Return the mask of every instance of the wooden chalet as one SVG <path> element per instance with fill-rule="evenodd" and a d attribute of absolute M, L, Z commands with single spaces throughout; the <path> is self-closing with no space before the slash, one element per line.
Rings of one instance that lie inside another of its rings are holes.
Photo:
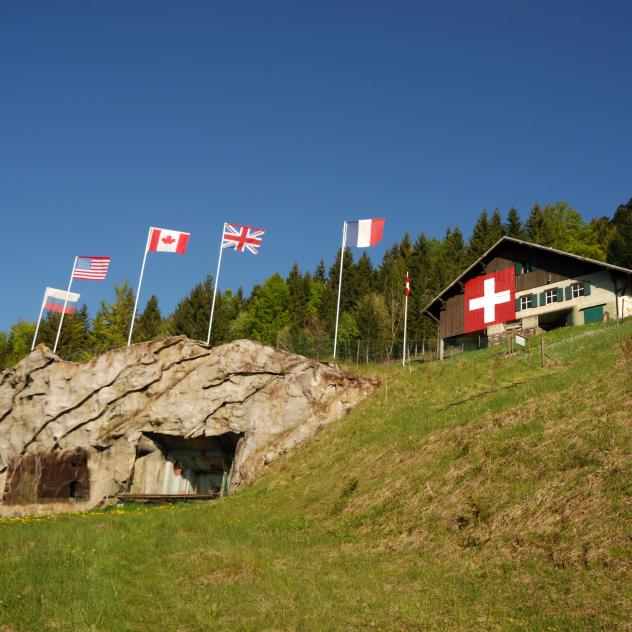
<path fill-rule="evenodd" d="M 510 332 L 528 335 L 557 327 L 590 323 L 608 319 L 632 316 L 632 270 L 510 237 L 503 237 L 429 303 L 423 311 L 438 323 L 438 355 L 442 357 L 446 348 L 458 346 L 465 350 L 483 347 L 497 339 L 504 339 Z M 475 331 L 467 331 L 465 324 L 466 313 L 465 286 L 470 280 L 509 268 L 513 268 L 515 276 L 515 290 L 511 296 L 515 309 L 515 319 L 490 325 Z"/>

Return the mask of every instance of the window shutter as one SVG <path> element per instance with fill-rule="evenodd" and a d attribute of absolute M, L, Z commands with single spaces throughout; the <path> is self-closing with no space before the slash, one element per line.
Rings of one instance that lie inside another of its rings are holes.
<path fill-rule="evenodd" d="M 534 261 L 532 260 L 530 263 L 530 271 L 536 271 L 537 269 L 537 268 Z"/>
<path fill-rule="evenodd" d="M 542 306 L 546 305 L 546 297 L 545 292 L 541 292 L 540 295 L 539 302 L 540 306 Z"/>
<path fill-rule="evenodd" d="M 557 300 L 558 302 L 562 302 L 564 299 L 564 293 L 563 288 L 559 287 L 558 289 L 557 287 Z"/>
<path fill-rule="evenodd" d="M 530 297 L 529 304 L 530 308 L 538 307 L 537 294 L 531 294 Z"/>
<path fill-rule="evenodd" d="M 518 297 L 516 297 L 515 302 L 515 311 L 517 312 L 521 310 L 521 299 Z"/>
<path fill-rule="evenodd" d="M 522 265 L 520 262 L 516 262 L 515 265 L 515 272 L 516 276 L 518 276 L 522 274 Z"/>
<path fill-rule="evenodd" d="M 567 286 L 565 289 L 565 300 L 571 300 L 572 298 L 572 286 Z"/>
<path fill-rule="evenodd" d="M 589 296 L 591 292 L 591 288 L 590 283 L 589 281 L 585 281 L 583 282 L 584 290 L 584 294 L 585 296 Z"/>

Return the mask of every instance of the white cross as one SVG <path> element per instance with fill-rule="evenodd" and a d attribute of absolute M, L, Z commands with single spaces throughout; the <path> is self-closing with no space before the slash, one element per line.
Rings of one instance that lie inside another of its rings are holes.
<path fill-rule="evenodd" d="M 506 303 L 511 300 L 510 294 L 510 290 L 506 290 L 496 293 L 495 288 L 495 278 L 484 279 L 484 295 L 470 300 L 469 303 L 469 311 L 484 308 L 484 324 L 496 321 L 495 312 L 495 306 L 499 304 Z"/>

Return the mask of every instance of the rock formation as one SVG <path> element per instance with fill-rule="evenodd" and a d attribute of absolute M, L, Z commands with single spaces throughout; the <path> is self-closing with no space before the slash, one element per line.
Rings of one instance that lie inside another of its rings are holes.
<path fill-rule="evenodd" d="M 83 364 L 63 361 L 42 344 L 15 367 L 0 374 L 0 515 L 90 508 L 121 492 L 172 493 L 231 492 L 257 479 L 265 465 L 314 434 L 323 425 L 341 418 L 376 387 L 372 381 L 347 373 L 335 365 L 320 363 L 244 339 L 212 348 L 181 336 L 140 344 L 108 352 Z"/>

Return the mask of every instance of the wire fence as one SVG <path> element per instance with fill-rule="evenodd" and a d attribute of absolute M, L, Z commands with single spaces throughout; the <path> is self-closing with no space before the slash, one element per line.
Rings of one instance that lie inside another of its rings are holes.
<path fill-rule="evenodd" d="M 404 346 L 403 340 L 357 340 L 343 341 L 339 340 L 337 345 L 336 360 L 359 364 L 366 363 L 388 363 L 403 360 Z M 290 351 L 317 360 L 327 360 L 333 358 L 333 340 L 325 339 L 306 341 L 294 344 L 278 344 L 277 346 L 283 350 Z M 437 358 L 437 347 L 435 339 L 423 339 L 406 341 L 406 361 L 426 362 Z"/>

